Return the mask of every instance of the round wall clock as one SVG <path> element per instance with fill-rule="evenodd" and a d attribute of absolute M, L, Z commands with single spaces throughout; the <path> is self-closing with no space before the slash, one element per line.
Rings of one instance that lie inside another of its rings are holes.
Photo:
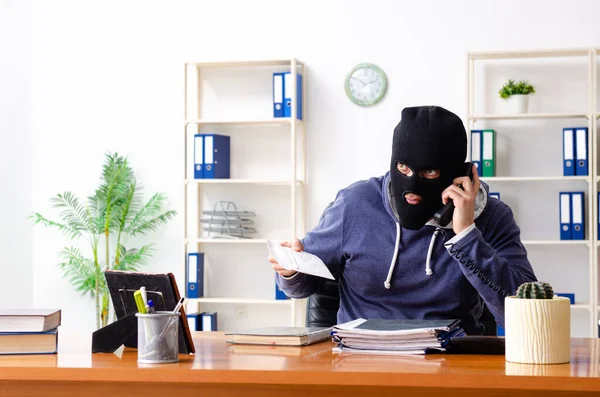
<path fill-rule="evenodd" d="M 353 68 L 346 77 L 345 82 L 345 91 L 350 100 L 360 106 L 370 106 L 375 104 L 381 100 L 385 95 L 387 87 L 387 78 L 384 72 L 378 66 L 367 63 L 362 63 Z"/>

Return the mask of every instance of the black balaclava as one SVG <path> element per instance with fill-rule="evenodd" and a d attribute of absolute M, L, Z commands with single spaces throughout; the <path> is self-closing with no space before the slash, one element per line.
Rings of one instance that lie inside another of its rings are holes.
<path fill-rule="evenodd" d="M 441 107 L 433 106 L 403 108 L 400 122 L 394 130 L 391 163 L 391 189 L 392 201 L 399 216 L 402 227 L 413 230 L 420 229 L 432 218 L 435 212 L 444 205 L 441 197 L 443 190 L 452 184 L 453 179 L 463 174 L 467 148 L 466 132 L 460 117 Z M 425 179 L 418 174 L 427 170 L 440 170 L 440 176 L 435 179 Z M 416 205 L 409 204 L 404 197 L 409 192 L 419 195 L 422 199 L 420 203 Z M 410 177 L 404 175 L 396 169 L 398 161 L 410 167 L 413 173 Z"/>

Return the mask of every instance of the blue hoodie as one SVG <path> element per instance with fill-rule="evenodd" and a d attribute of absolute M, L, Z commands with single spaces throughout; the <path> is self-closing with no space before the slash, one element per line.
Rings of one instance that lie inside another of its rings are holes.
<path fill-rule="evenodd" d="M 484 328 L 479 319 L 482 313 L 484 300 L 499 326 L 504 326 L 504 297 L 515 293 L 518 286 L 526 281 L 537 281 L 527 257 L 527 253 L 520 240 L 520 232 L 509 206 L 499 200 L 489 198 L 487 185 L 481 182 L 475 205 L 475 223 L 456 236 L 451 223 L 443 229 L 432 220 L 419 230 L 410 230 L 401 227 L 399 219 L 390 201 L 390 176 L 388 171 L 384 176 L 357 182 L 338 192 L 334 201 L 324 212 L 317 226 L 302 239 L 304 250 L 319 257 L 327 266 L 339 283 L 340 291 L 340 308 L 337 316 L 338 324 L 359 318 L 422 319 L 459 318 L 466 333 L 476 335 L 484 333 Z M 297 273 L 289 277 L 276 276 L 281 289 L 291 298 L 306 298 L 316 291 L 316 277 Z"/>

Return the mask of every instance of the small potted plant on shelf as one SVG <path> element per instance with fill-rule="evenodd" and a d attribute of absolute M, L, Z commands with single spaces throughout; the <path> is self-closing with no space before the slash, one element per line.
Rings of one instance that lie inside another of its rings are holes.
<path fill-rule="evenodd" d="M 510 79 L 500 88 L 499 93 L 500 97 L 508 101 L 514 113 L 526 113 L 528 110 L 528 103 L 529 95 L 535 94 L 535 88 L 525 80 L 523 80 L 516 82 Z"/>
<path fill-rule="evenodd" d="M 548 283 L 540 282 L 528 282 L 519 286 L 515 296 L 509 296 L 505 298 L 505 349 L 506 361 L 518 363 L 537 364 L 549 364 L 568 363 L 570 359 L 570 302 L 568 298 L 555 296 L 552 288 Z"/>

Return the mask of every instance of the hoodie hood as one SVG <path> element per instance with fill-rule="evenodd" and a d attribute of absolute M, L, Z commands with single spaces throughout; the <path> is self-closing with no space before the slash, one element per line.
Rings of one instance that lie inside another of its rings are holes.
<path fill-rule="evenodd" d="M 391 289 L 391 281 L 398 257 L 398 251 L 401 237 L 402 229 L 399 217 L 393 203 L 391 185 L 391 179 L 390 172 L 386 172 L 382 185 L 382 198 L 384 206 L 389 215 L 393 218 L 396 225 L 396 240 L 393 257 L 389 269 L 387 277 L 384 283 L 386 289 Z M 425 271 L 428 276 L 433 276 L 433 271 L 431 265 L 431 261 L 432 253 L 434 249 L 437 236 L 442 233 L 443 229 L 452 230 L 452 220 L 447 226 L 441 227 L 433 218 L 424 225 L 431 226 L 435 228 L 433 232 L 426 258 L 426 262 Z M 480 180 L 480 186 L 476 197 L 474 219 L 477 219 L 482 213 L 487 205 L 488 199 L 489 186 Z"/>

